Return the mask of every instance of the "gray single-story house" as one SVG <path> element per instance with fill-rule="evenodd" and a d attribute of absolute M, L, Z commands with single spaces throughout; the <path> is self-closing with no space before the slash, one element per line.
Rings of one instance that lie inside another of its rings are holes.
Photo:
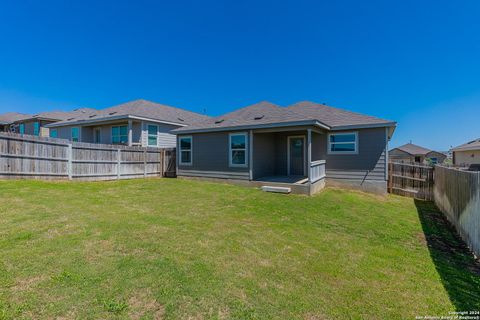
<path fill-rule="evenodd" d="M 412 163 L 419 163 L 423 164 L 428 162 L 434 164 L 442 164 L 448 156 L 441 152 L 431 150 L 411 143 L 407 143 L 407 144 L 400 146 L 389 151 L 389 156 L 390 160 L 394 162 Z"/>
<path fill-rule="evenodd" d="M 8 132 L 15 131 L 15 127 L 14 122 L 22 120 L 31 117 L 30 115 L 14 112 L 10 112 L 8 113 L 0 114 L 0 132 Z"/>
<path fill-rule="evenodd" d="M 130 146 L 157 147 L 163 148 L 176 146 L 175 135 L 170 133 L 173 129 L 187 126 L 192 123 L 207 120 L 208 116 L 185 110 L 144 100 L 136 100 L 105 109 L 99 110 L 86 114 L 79 114 L 73 117 L 47 125 L 50 130 L 50 137 L 66 139 L 73 141 L 92 143 L 111 144 L 121 144 Z"/>
<path fill-rule="evenodd" d="M 321 189 L 325 184 L 335 186 L 345 186 L 384 194 L 387 189 L 388 143 L 396 127 L 395 122 L 311 102 L 300 102 L 287 107 L 283 107 L 267 102 L 261 102 L 218 117 L 208 119 L 173 131 L 177 136 L 177 176 L 216 179 L 226 179 L 236 182 L 289 192 L 312 194 Z"/>

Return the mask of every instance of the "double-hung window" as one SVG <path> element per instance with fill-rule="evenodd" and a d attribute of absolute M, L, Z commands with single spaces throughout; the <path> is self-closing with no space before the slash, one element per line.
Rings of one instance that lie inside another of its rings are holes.
<path fill-rule="evenodd" d="M 190 136 L 184 136 L 186 137 L 181 137 L 179 138 L 180 152 L 180 159 L 179 163 L 182 165 L 192 165 L 192 137 Z"/>
<path fill-rule="evenodd" d="M 155 146 L 155 148 L 158 144 L 158 126 L 156 125 L 148 125 L 148 146 Z"/>
<path fill-rule="evenodd" d="M 112 126 L 112 143 L 115 144 L 127 144 L 128 142 L 128 129 L 126 125 L 122 125 L 124 126 Z"/>
<path fill-rule="evenodd" d="M 347 133 L 332 133 L 328 135 L 328 154 L 358 154 L 358 132 L 349 132 Z"/>
<path fill-rule="evenodd" d="M 233 167 L 247 167 L 247 133 L 231 133 L 229 136 L 229 165 Z"/>
<path fill-rule="evenodd" d="M 58 136 L 58 134 L 57 129 L 50 129 L 50 137 L 53 138 L 57 138 Z"/>
<path fill-rule="evenodd" d="M 33 135 L 35 136 L 39 136 L 40 130 L 40 123 L 38 122 L 34 122 L 34 126 Z"/>
<path fill-rule="evenodd" d="M 72 127 L 71 130 L 71 141 L 74 142 L 78 142 L 79 140 L 79 128 L 77 127 Z"/>

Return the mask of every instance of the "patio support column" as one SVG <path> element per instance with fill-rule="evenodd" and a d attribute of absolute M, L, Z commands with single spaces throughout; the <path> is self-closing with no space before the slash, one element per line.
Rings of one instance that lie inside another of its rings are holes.
<path fill-rule="evenodd" d="M 311 129 L 307 129 L 307 173 L 308 181 L 311 182 L 311 176 L 310 171 L 311 173 L 312 154 L 312 131 Z"/>
<path fill-rule="evenodd" d="M 249 179 L 252 180 L 253 180 L 253 132 L 251 129 L 249 132 L 249 149 L 248 153 L 249 157 Z"/>
<path fill-rule="evenodd" d="M 128 119 L 128 146 L 132 146 L 132 120 L 130 119 Z"/>

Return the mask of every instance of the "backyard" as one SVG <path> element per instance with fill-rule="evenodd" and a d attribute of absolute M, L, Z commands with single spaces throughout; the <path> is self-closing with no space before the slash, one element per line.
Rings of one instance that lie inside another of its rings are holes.
<path fill-rule="evenodd" d="M 349 318 L 392 319 L 447 315 L 451 311 L 480 310 L 480 267 L 432 204 L 395 196 L 384 197 L 336 189 L 327 189 L 313 197 L 264 193 L 255 189 L 214 183 L 173 179 L 148 179 L 126 181 L 85 183 L 26 181 L 0 181 L 0 319 L 47 318 L 220 319 L 311 319 Z"/>

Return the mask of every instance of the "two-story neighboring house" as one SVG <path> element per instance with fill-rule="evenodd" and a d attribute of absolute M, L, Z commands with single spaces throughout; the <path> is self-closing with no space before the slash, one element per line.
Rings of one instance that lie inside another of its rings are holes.
<path fill-rule="evenodd" d="M 144 100 L 136 100 L 90 113 L 80 114 L 64 120 L 51 123 L 46 126 L 50 129 L 50 137 L 66 139 L 73 141 L 92 143 L 113 144 L 122 144 L 130 146 L 159 147 L 176 147 L 176 136 L 170 132 L 175 129 L 208 119 L 209 117 L 201 114 Z"/>
<path fill-rule="evenodd" d="M 89 108 L 80 108 L 72 111 L 60 111 L 44 112 L 26 117 L 16 121 L 13 123 L 14 131 L 20 134 L 48 137 L 50 134 L 47 125 L 57 122 L 62 121 L 67 121 L 76 117 L 90 115 L 97 111 Z"/>
<path fill-rule="evenodd" d="M 10 112 L 8 113 L 0 114 L 0 132 L 6 132 L 15 131 L 15 129 L 14 122 L 22 120 L 31 117 L 31 115 L 14 112 Z"/>

